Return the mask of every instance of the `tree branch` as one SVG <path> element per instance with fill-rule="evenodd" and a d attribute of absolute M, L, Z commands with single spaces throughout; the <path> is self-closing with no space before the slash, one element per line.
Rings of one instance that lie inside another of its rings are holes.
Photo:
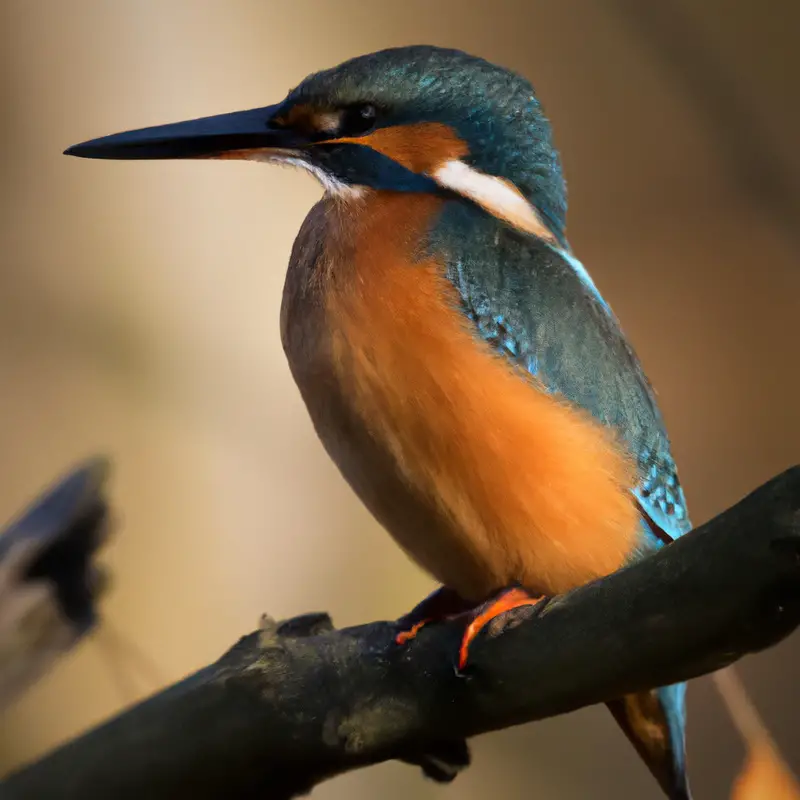
<path fill-rule="evenodd" d="M 106 460 L 95 459 L 76 468 L 43 494 L 15 521 L 0 534 L 0 712 L 16 699 L 94 627 L 97 620 L 95 602 L 106 585 L 101 572 L 93 563 L 94 553 L 107 537 L 107 505 L 103 495 L 108 469 Z"/>
<path fill-rule="evenodd" d="M 473 735 L 563 713 L 634 691 L 690 679 L 777 643 L 800 623 L 800 466 L 782 474 L 715 519 L 638 564 L 552 600 L 540 614 L 528 607 L 509 612 L 504 630 L 492 629 L 475 641 L 466 674 L 458 675 L 454 666 L 465 621 L 457 619 L 427 627 L 405 648 L 393 644 L 397 623 L 380 622 L 336 631 L 326 615 L 310 615 L 279 624 L 267 622 L 261 631 L 246 636 L 216 662 L 7 778 L 0 786 L 0 798 L 150 798 L 290 798 L 339 773 L 390 759 L 414 760 L 419 753 L 457 755 L 460 741 Z"/>

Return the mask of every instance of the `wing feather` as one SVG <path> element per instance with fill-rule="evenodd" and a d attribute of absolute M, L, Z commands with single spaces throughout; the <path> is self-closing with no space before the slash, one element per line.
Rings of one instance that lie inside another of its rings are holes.
<path fill-rule="evenodd" d="M 523 235 L 463 203 L 449 203 L 432 235 L 432 246 L 447 262 L 447 276 L 459 292 L 463 313 L 472 321 L 477 335 L 518 366 L 535 376 L 542 385 L 588 411 L 603 424 L 614 427 L 638 462 L 640 481 L 632 490 L 646 516 L 657 528 L 657 539 L 673 539 L 692 529 L 670 444 L 654 392 L 611 309 L 599 293 L 585 269 L 571 254 L 565 253 L 534 237 Z"/>

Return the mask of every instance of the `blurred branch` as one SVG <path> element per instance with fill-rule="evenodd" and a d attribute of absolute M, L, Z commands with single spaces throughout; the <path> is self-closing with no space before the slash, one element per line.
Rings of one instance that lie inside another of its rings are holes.
<path fill-rule="evenodd" d="M 640 0 L 607 0 L 609 6 L 645 41 L 671 72 L 702 121 L 720 152 L 734 181 L 759 212 L 770 217 L 796 249 L 800 249 L 800 191 L 756 113 L 743 96 L 734 78 L 714 56 L 712 49 L 686 11 L 674 0 L 647 3 Z"/>
<path fill-rule="evenodd" d="M 0 534 L 0 712 L 10 704 L 92 629 L 96 621 L 95 601 L 103 587 L 98 570 L 91 562 L 95 552 L 105 538 L 108 509 L 103 494 L 108 465 L 103 460 L 95 460 L 77 468 L 35 501 L 30 508 Z"/>
<path fill-rule="evenodd" d="M 426 627 L 409 646 L 394 645 L 398 623 L 379 622 L 335 631 L 326 614 L 310 615 L 279 624 L 269 621 L 214 663 L 7 778 L 0 786 L 0 798 L 151 798 L 290 798 L 303 794 L 321 781 L 350 770 L 391 759 L 433 763 L 438 758 L 455 769 L 468 761 L 462 740 L 477 734 L 559 714 L 644 689 L 690 679 L 777 643 L 800 624 L 800 467 L 795 467 L 760 488 L 728 511 L 637 564 L 550 601 L 542 610 L 529 607 L 508 612 L 502 631 L 494 627 L 474 641 L 466 674 L 457 674 L 454 665 L 465 622 L 460 618 Z"/>

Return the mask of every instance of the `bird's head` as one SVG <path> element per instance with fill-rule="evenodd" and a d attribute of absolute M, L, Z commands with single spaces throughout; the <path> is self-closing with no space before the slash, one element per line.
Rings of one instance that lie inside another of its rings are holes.
<path fill-rule="evenodd" d="M 354 198 L 368 189 L 458 194 L 522 228 L 549 238 L 562 238 L 566 208 L 565 189 L 558 155 L 551 142 L 551 131 L 530 83 L 518 74 L 460 51 L 427 46 L 411 46 L 377 51 L 308 77 L 277 105 L 111 135 L 72 146 L 65 153 L 88 158 L 131 159 L 230 158 L 282 162 L 304 167 L 316 175 L 331 194 Z"/>

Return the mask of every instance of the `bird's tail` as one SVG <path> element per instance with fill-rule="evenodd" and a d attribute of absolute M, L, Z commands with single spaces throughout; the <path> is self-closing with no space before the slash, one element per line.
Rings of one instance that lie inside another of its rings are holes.
<path fill-rule="evenodd" d="M 670 800 L 692 800 L 686 772 L 685 747 L 685 702 L 686 684 L 682 683 L 629 695 L 607 703 L 613 715 Z"/>
<path fill-rule="evenodd" d="M 686 683 L 630 695 L 608 703 L 608 707 L 670 800 L 692 800 L 686 771 L 685 748 L 685 695 Z M 713 682 L 748 750 L 747 759 L 735 782 L 732 798 L 767 797 L 784 800 L 800 800 L 800 786 L 783 759 L 767 728 L 732 666 L 712 674 Z"/>

